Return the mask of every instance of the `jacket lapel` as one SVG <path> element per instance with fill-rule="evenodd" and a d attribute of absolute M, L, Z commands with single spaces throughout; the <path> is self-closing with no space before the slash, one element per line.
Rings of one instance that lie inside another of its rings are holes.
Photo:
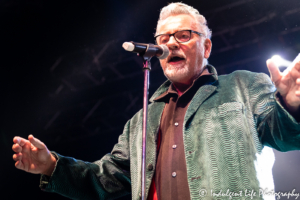
<path fill-rule="evenodd" d="M 195 95 L 190 103 L 190 104 L 186 112 L 184 122 L 185 124 L 189 119 L 197 110 L 204 101 L 213 94 L 217 87 L 218 86 L 212 85 L 205 85 L 201 87 L 200 87 L 196 94 Z"/>
<path fill-rule="evenodd" d="M 148 121 L 147 134 L 152 137 L 156 140 L 156 137 L 158 132 L 161 119 L 162 114 L 165 104 L 164 102 L 155 102 L 149 107 L 148 114 Z"/>
<path fill-rule="evenodd" d="M 199 89 L 196 93 L 191 101 L 189 106 L 186 112 L 184 120 L 184 124 L 186 124 L 186 123 L 189 119 L 198 109 L 204 101 L 214 93 L 217 88 L 218 82 L 218 75 L 216 70 L 213 66 L 209 65 L 206 66 L 210 73 L 213 73 L 212 78 L 212 82 L 206 84 L 199 88 Z"/>

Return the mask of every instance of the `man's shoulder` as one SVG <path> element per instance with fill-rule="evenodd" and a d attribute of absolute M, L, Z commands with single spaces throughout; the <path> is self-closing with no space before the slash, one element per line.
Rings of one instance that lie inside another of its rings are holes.
<path fill-rule="evenodd" d="M 267 85 L 271 86 L 272 84 L 273 86 L 272 82 L 267 74 L 254 72 L 243 70 L 238 70 L 228 74 L 224 75 L 220 75 L 218 78 L 218 89 L 217 89 L 219 92 L 224 91 L 222 92 L 227 92 L 231 91 L 232 93 L 241 92 L 241 93 L 246 92 L 253 89 L 250 88 L 263 88 Z"/>
<path fill-rule="evenodd" d="M 219 78 L 232 78 L 230 77 L 234 78 L 245 77 L 250 77 L 255 76 L 260 73 L 254 72 L 253 72 L 245 70 L 236 70 L 229 74 L 219 75 Z"/>
<path fill-rule="evenodd" d="M 229 82 L 235 81 L 233 82 L 240 81 L 252 83 L 255 79 L 258 79 L 269 80 L 269 76 L 267 74 L 263 73 L 251 72 L 252 71 L 242 70 L 237 70 L 229 74 L 221 75 L 218 77 L 220 82 L 226 82 L 231 81 Z"/>

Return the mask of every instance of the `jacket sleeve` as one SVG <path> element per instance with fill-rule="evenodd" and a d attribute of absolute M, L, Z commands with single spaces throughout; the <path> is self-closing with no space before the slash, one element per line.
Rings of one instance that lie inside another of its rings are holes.
<path fill-rule="evenodd" d="M 259 137 L 263 145 L 269 146 L 283 152 L 293 150 L 300 150 L 300 125 L 283 107 L 280 103 L 279 99 L 277 95 L 280 95 L 276 90 L 269 77 L 265 74 L 256 74 L 252 83 L 252 86 L 249 92 L 250 99 L 250 103 L 252 107 L 252 111 L 257 125 L 257 130 L 259 134 Z"/>
<path fill-rule="evenodd" d="M 86 162 L 69 157 L 62 156 L 54 152 L 54 153 L 58 159 L 56 167 L 51 177 L 48 177 L 42 174 L 40 186 L 44 191 L 57 193 L 72 199 L 83 199 L 87 200 L 94 199 L 111 199 L 126 195 L 131 193 L 130 168 L 130 161 L 129 157 L 130 153 L 129 148 L 129 127 L 130 122 L 128 121 L 125 127 L 122 135 L 120 135 L 118 143 L 114 147 L 111 153 L 106 155 L 100 160 L 92 163 Z"/>

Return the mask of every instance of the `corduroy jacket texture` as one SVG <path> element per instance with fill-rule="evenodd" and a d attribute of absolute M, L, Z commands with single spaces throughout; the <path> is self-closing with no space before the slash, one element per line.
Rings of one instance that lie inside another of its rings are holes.
<path fill-rule="evenodd" d="M 281 151 L 300 150 L 300 125 L 280 104 L 275 97 L 276 89 L 267 75 L 260 73 L 254 73 L 247 71 L 236 71 L 228 75 L 217 76 L 216 70 L 212 66 L 208 66 L 209 72 L 214 73 L 212 81 L 200 87 L 191 101 L 184 118 L 183 135 L 185 158 L 182 162 L 186 162 L 188 182 L 191 199 L 229 199 L 229 194 L 234 199 L 250 199 L 251 192 L 253 199 L 274 199 L 274 196 L 266 195 L 262 197 L 263 191 L 270 191 L 274 189 L 272 173 L 272 168 L 274 161 L 274 155 L 271 147 Z M 142 118 L 142 110 L 126 123 L 123 133 L 111 153 L 104 156 L 101 160 L 90 163 L 57 154 L 58 160 L 55 170 L 50 178 L 42 176 L 41 181 L 41 189 L 50 192 L 55 192 L 73 199 L 112 199 L 131 193 L 133 200 L 140 199 L 141 189 Z M 153 166 L 148 168 L 146 174 L 147 178 L 146 187 L 148 192 L 154 174 L 157 155 L 156 144 L 160 121 L 165 104 L 161 102 L 152 101 L 158 96 L 167 90 L 171 83 L 167 80 L 152 96 L 148 111 L 147 144 L 147 159 L 146 166 Z"/>

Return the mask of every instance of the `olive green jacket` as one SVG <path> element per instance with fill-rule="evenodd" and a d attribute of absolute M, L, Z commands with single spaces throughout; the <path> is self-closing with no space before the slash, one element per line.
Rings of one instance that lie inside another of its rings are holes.
<path fill-rule="evenodd" d="M 272 168 L 274 161 L 274 156 L 271 147 L 281 151 L 300 150 L 300 125 L 280 104 L 275 97 L 275 88 L 267 75 L 245 71 L 236 71 L 231 74 L 218 77 L 216 71 L 212 66 L 208 66 L 209 71 L 214 74 L 213 81 L 199 88 L 188 108 L 184 119 L 183 138 L 188 181 L 191 199 L 228 199 L 229 195 L 235 192 L 236 199 L 244 199 L 252 193 L 253 199 L 262 199 L 262 190 L 271 191 L 274 187 L 272 173 Z M 59 158 L 54 172 L 50 179 L 42 175 L 41 182 L 41 188 L 49 192 L 55 192 L 73 199 L 112 199 L 131 193 L 133 200 L 140 199 L 141 187 L 142 117 L 142 110 L 126 123 L 123 134 L 119 138 L 111 153 L 106 155 L 100 160 L 93 163 L 85 162 L 56 154 Z M 154 174 L 157 155 L 156 148 L 157 135 L 159 128 L 161 115 L 165 105 L 163 102 L 152 101 L 168 89 L 171 81 L 166 81 L 154 94 L 150 101 L 148 113 L 149 117 L 147 131 L 147 158 L 146 187 L 148 193 L 152 178 Z M 267 200 L 270 195 L 263 197 Z M 217 196 L 223 193 L 223 197 Z"/>

